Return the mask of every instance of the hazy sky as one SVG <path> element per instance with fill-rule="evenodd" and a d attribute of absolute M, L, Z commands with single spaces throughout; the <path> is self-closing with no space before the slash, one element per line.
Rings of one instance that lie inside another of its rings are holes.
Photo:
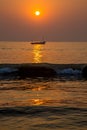
<path fill-rule="evenodd" d="M 10 40 L 14 41 L 14 40 L 18 41 L 22 40 L 25 41 L 36 40 L 40 40 L 44 37 L 46 40 L 51 41 L 87 41 L 87 0 L 0 0 L 0 40 Z M 34 12 L 37 10 L 40 10 L 41 14 L 40 16 L 35 16 Z"/>

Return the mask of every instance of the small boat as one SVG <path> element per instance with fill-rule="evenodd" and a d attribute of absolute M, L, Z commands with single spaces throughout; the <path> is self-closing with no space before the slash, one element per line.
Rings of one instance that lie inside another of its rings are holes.
<path fill-rule="evenodd" d="M 45 44 L 47 42 L 45 41 L 33 41 L 35 42 L 31 42 L 31 44 Z"/>

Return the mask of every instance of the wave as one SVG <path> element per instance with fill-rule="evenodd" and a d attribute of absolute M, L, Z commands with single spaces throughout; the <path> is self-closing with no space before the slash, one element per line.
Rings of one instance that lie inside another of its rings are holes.
<path fill-rule="evenodd" d="M 68 107 L 62 107 L 64 106 L 60 107 L 46 106 L 27 106 L 23 107 L 8 107 L 4 108 L 6 107 L 0 108 L 0 117 L 1 115 L 6 116 L 10 116 L 14 115 L 12 116 L 23 115 L 29 115 L 33 116 L 44 115 L 44 113 L 51 114 L 62 115 L 73 114 L 74 113 L 79 114 L 84 113 L 85 116 L 87 113 L 87 109 L 86 108 L 82 108 Z"/>
<path fill-rule="evenodd" d="M 77 77 L 82 75 L 82 71 L 85 66 L 87 66 L 87 64 L 58 64 L 42 63 L 29 63 L 27 64 L 0 64 L 0 77 L 18 77 L 22 78 L 31 77 L 50 77 L 65 76 L 77 76 Z"/>
<path fill-rule="evenodd" d="M 8 67 L 2 67 L 4 68 L 0 68 L 0 74 L 10 73 L 18 71 L 17 69 Z"/>

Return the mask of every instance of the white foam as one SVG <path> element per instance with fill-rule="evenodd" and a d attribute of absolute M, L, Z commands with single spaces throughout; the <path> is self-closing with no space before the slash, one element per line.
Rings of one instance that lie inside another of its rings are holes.
<path fill-rule="evenodd" d="M 6 68 L 0 68 L 0 72 L 1 74 L 6 73 L 11 73 L 17 71 L 17 69 L 8 67 L 4 67 Z"/>
<path fill-rule="evenodd" d="M 58 75 L 59 74 L 70 75 L 77 75 L 81 74 L 81 71 L 79 70 L 74 69 L 76 70 L 71 69 L 73 68 L 67 68 L 69 69 L 57 70 Z"/>

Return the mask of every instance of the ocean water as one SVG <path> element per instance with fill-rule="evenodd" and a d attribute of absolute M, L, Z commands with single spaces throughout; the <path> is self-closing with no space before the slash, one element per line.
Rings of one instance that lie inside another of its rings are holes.
<path fill-rule="evenodd" d="M 87 130 L 87 80 L 82 77 L 82 71 L 83 67 L 87 65 L 87 42 L 52 42 L 48 42 L 44 45 L 33 45 L 28 42 L 0 42 L 0 130 L 52 130 Z M 51 68 L 57 72 L 57 76 L 48 77 L 46 76 L 37 76 L 33 77 L 29 76 L 25 76 L 24 78 L 20 78 L 18 71 L 21 66 L 26 68 L 26 65 L 36 67 L 36 66 L 41 67 L 45 66 L 46 67 Z"/>

